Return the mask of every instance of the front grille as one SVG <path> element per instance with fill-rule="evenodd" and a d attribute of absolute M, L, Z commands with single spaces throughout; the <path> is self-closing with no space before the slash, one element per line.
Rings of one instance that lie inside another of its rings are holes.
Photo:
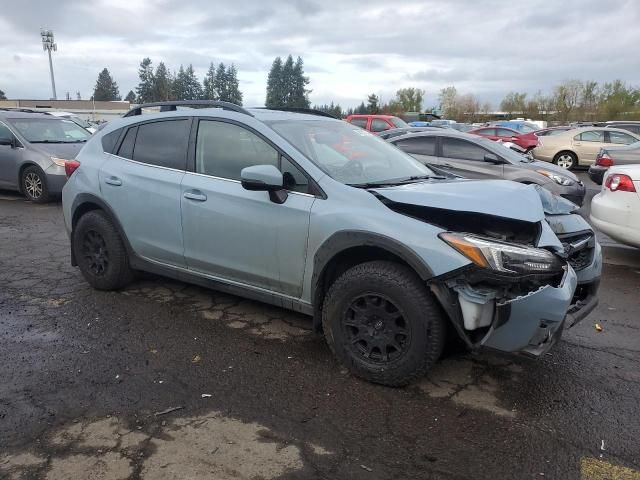
<path fill-rule="evenodd" d="M 558 236 L 563 244 L 568 261 L 575 271 L 578 271 L 588 267 L 592 263 L 595 249 L 595 237 L 593 232 L 581 232 L 577 233 L 558 235 Z"/>

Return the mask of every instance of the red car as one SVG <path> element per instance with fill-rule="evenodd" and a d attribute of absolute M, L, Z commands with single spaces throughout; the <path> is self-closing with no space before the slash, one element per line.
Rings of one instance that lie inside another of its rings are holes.
<path fill-rule="evenodd" d="M 524 134 L 510 128 L 495 126 L 491 126 L 489 127 L 484 127 L 469 131 L 468 133 L 482 136 L 494 141 L 500 140 L 504 142 L 511 142 L 519 146 L 528 152 L 538 145 L 538 138 L 534 132 Z"/>
<path fill-rule="evenodd" d="M 372 114 L 355 114 L 353 115 L 349 115 L 346 119 L 347 122 L 353 124 L 373 133 L 379 133 L 383 131 L 395 128 L 402 128 L 410 126 L 401 119 L 395 116 L 390 115 Z"/>

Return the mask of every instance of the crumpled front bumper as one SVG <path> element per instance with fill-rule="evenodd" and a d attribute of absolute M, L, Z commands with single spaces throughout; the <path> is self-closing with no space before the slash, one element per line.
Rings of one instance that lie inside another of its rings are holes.
<path fill-rule="evenodd" d="M 496 306 L 496 320 L 482 342 L 482 346 L 508 352 L 515 352 L 538 356 L 548 351 L 560 335 L 565 325 L 566 316 L 572 301 L 578 282 L 577 275 L 571 266 L 567 266 L 567 270 L 562 281 L 558 287 L 547 285 L 525 296 L 517 298 Z"/>

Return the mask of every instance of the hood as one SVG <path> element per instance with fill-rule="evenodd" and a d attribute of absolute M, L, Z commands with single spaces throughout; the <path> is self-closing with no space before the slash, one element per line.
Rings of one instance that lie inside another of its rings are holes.
<path fill-rule="evenodd" d="M 424 182 L 391 187 L 370 189 L 377 194 L 394 202 L 412 205 L 443 209 L 478 213 L 531 222 L 538 222 L 544 219 L 544 212 L 541 202 L 541 198 L 533 187 L 514 182 L 503 180 L 460 180 L 456 181 Z"/>
<path fill-rule="evenodd" d="M 523 162 L 521 166 L 528 169 L 533 170 L 545 170 L 568 178 L 576 182 L 580 181 L 574 173 L 556 165 L 552 163 L 548 162 L 540 161 L 537 160 L 532 162 Z"/>
<path fill-rule="evenodd" d="M 32 143 L 31 145 L 35 147 L 44 154 L 49 156 L 53 156 L 64 159 L 75 159 L 85 143 L 53 143 L 49 144 L 45 143 Z"/>

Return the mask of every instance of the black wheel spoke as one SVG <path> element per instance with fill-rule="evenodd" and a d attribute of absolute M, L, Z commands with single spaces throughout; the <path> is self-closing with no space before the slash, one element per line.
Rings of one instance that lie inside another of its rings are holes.
<path fill-rule="evenodd" d="M 396 306 L 392 300 L 381 294 L 366 294 L 355 298 L 346 310 L 342 321 L 343 331 L 347 336 L 349 347 L 352 353 L 367 363 L 380 364 L 392 362 L 403 355 L 409 343 L 411 332 L 401 310 Z"/>

